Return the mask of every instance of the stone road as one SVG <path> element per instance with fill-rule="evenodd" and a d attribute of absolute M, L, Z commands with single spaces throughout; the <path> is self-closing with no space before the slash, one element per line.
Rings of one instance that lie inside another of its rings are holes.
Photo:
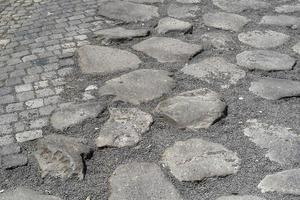
<path fill-rule="evenodd" d="M 300 0 L 75 0 L 0 0 L 0 200 L 105 200 L 272 200 L 300 200 L 300 66 L 298 61 L 300 57 Z"/>

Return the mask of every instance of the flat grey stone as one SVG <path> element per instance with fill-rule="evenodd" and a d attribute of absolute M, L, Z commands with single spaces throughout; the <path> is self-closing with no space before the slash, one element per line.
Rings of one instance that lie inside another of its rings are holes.
<path fill-rule="evenodd" d="M 271 4 L 266 2 L 262 0 L 213 0 L 213 4 L 218 7 L 225 11 L 230 12 L 241 12 L 245 10 L 257 10 L 267 8 L 271 6 Z"/>
<path fill-rule="evenodd" d="M 0 147 L 0 156 L 3 156 L 12 154 L 16 154 L 21 152 L 21 148 L 20 148 L 19 144 L 15 143 L 12 143 L 7 145 L 1 146 Z"/>
<path fill-rule="evenodd" d="M 280 46 L 287 42 L 290 38 L 290 36 L 282 33 L 273 31 L 272 30 L 260 31 L 256 30 L 254 31 L 247 32 L 245 33 L 241 33 L 238 35 L 238 39 L 243 43 L 244 43 L 253 47 L 260 48 L 271 48 Z"/>
<path fill-rule="evenodd" d="M 282 5 L 275 8 L 275 11 L 278 13 L 287 13 L 300 12 L 300 4 L 297 4 L 293 5 Z"/>
<path fill-rule="evenodd" d="M 17 189 L 5 191 L 4 193 L 0 193 L 0 200 L 62 200 L 61 198 L 50 195 L 44 195 L 30 189 L 25 188 L 21 187 L 18 187 Z"/>
<path fill-rule="evenodd" d="M 247 125 L 244 130 L 244 134 L 250 138 L 250 140 L 260 147 L 268 150 L 266 156 L 272 161 L 274 161 L 284 166 L 287 165 L 293 166 L 295 164 L 299 163 L 300 153 L 300 136 L 295 133 L 289 129 L 281 126 L 275 125 L 270 125 L 265 123 L 261 123 L 256 120 L 257 119 L 247 120 Z"/>
<path fill-rule="evenodd" d="M 280 15 L 276 16 L 265 16 L 261 19 L 260 24 L 270 25 L 279 26 L 285 26 L 294 28 L 298 28 L 300 24 L 300 18 L 298 17 L 291 16 L 287 15 Z"/>
<path fill-rule="evenodd" d="M 277 100 L 286 97 L 300 96 L 300 81 L 295 81 L 283 79 L 268 78 L 264 78 L 257 81 L 252 82 L 249 91 L 263 98 L 270 100 Z"/>
<path fill-rule="evenodd" d="M 216 199 L 217 200 L 266 200 L 266 199 L 261 197 L 249 195 L 233 195 L 229 196 L 223 196 Z"/>
<path fill-rule="evenodd" d="M 246 24 L 250 22 L 251 21 L 247 18 L 243 16 L 235 14 L 222 12 L 219 12 L 215 13 L 208 13 L 203 15 L 204 24 L 207 26 L 225 30 L 236 31 L 236 32 L 242 29 Z"/>
<path fill-rule="evenodd" d="M 206 141 L 201 139 L 188 139 L 190 140 L 176 142 L 174 145 L 166 149 L 163 155 L 162 162 L 169 167 L 172 174 L 180 181 L 199 181 L 205 178 L 220 176 L 224 176 L 237 173 L 239 169 L 240 160 L 237 155 L 237 153 L 231 151 L 225 148 L 223 145 Z"/>
<path fill-rule="evenodd" d="M 216 48 L 214 49 L 224 50 L 228 50 L 232 48 L 235 44 L 235 42 L 231 36 L 223 33 L 215 32 L 210 32 L 203 34 L 201 37 L 201 41 L 203 42 L 204 46 L 211 47 Z"/>
<path fill-rule="evenodd" d="M 109 95 L 113 95 L 115 96 L 114 100 L 116 101 L 119 100 L 131 103 L 137 105 L 143 102 L 147 102 L 160 97 L 165 94 L 171 91 L 175 86 L 175 81 L 169 76 L 172 75 L 168 72 L 163 70 L 159 70 L 141 69 L 142 70 L 137 70 L 123 75 L 117 78 L 112 79 L 106 82 L 104 86 L 99 89 L 99 96 Z"/>
<path fill-rule="evenodd" d="M 179 18 L 189 18 L 196 17 L 196 15 L 195 13 L 200 9 L 199 6 L 190 4 L 175 4 L 173 3 L 168 7 L 167 12 L 170 17 Z"/>
<path fill-rule="evenodd" d="M 114 48 L 99 46 L 87 45 L 82 47 L 77 50 L 79 67 L 84 74 L 105 74 L 112 73 L 129 70 L 138 68 L 141 61 L 136 55 L 127 51 Z"/>
<path fill-rule="evenodd" d="M 190 75 L 205 81 L 209 83 L 213 83 L 215 84 L 213 80 L 215 79 L 219 80 L 223 82 L 222 85 L 223 88 L 227 88 L 232 84 L 236 84 L 240 79 L 244 78 L 246 74 L 244 70 L 240 69 L 237 65 L 227 62 L 224 58 L 220 57 L 210 57 L 198 63 L 188 65 L 181 69 L 181 71 L 185 74 Z"/>
<path fill-rule="evenodd" d="M 91 152 L 91 148 L 87 145 L 86 146 L 86 142 L 82 139 L 60 135 L 49 135 L 44 138 L 39 140 L 37 146 L 37 151 L 33 154 L 37 160 L 42 172 L 42 179 L 48 175 L 65 179 L 73 176 L 77 176 L 81 181 L 84 177 L 84 169 L 83 158 Z"/>
<path fill-rule="evenodd" d="M 183 21 L 169 17 L 165 17 L 165 18 L 160 19 L 156 28 L 157 32 L 163 34 L 165 34 L 171 32 L 184 32 L 182 33 L 190 32 L 193 26 L 188 22 Z"/>
<path fill-rule="evenodd" d="M 187 43 L 180 40 L 171 38 L 163 37 L 153 37 L 151 38 L 143 41 L 133 46 L 133 47 L 136 51 L 140 51 L 154 58 L 159 62 L 165 63 L 166 62 L 173 62 L 186 61 L 198 53 L 202 50 L 202 46 L 194 44 Z"/>
<path fill-rule="evenodd" d="M 257 69 L 260 70 L 270 71 L 287 70 L 291 70 L 295 64 L 296 60 L 293 58 L 285 54 L 282 54 L 278 52 L 265 50 L 255 50 L 253 51 L 245 51 L 241 53 L 236 56 L 237 62 L 237 64 L 251 70 Z"/>
<path fill-rule="evenodd" d="M 299 168 L 295 169 L 287 170 L 270 175 L 268 175 L 259 183 L 258 187 L 263 193 L 270 192 L 276 192 L 286 194 L 300 195 L 300 169 Z"/>
<path fill-rule="evenodd" d="M 141 140 L 142 134 L 149 130 L 149 128 L 153 120 L 151 115 L 145 112 L 144 112 L 137 108 L 109 108 L 110 117 L 106 123 L 102 126 L 97 139 L 96 138 L 96 143 L 97 147 L 119 147 L 132 146 L 137 144 Z"/>
<path fill-rule="evenodd" d="M 292 47 L 294 51 L 295 52 L 299 54 L 300 54 L 300 42 L 299 42 Z"/>
<path fill-rule="evenodd" d="M 26 165 L 28 163 L 28 159 L 26 155 L 22 154 L 10 154 L 12 155 L 7 155 L 2 157 L 2 159 L 0 156 L 0 169 L 2 168 L 6 169 L 10 169 L 15 168 Z"/>
<path fill-rule="evenodd" d="M 171 183 L 165 176 L 161 170 L 160 167 L 153 163 L 142 163 L 132 162 L 134 163 L 125 164 L 118 167 L 114 172 L 109 181 L 111 188 L 111 194 L 109 200 L 166 200 L 183 200 L 179 193 Z"/>
<path fill-rule="evenodd" d="M 152 3 L 162 3 L 166 0 L 124 0 L 127 1 L 137 3 L 147 3 L 151 4 Z"/>
<path fill-rule="evenodd" d="M 131 22 L 146 21 L 153 19 L 151 18 L 159 17 L 158 8 L 154 6 L 135 3 L 123 1 L 111 1 L 103 3 L 100 7 L 99 5 L 98 14 L 100 15 L 111 19 L 120 20 L 127 22 Z"/>
<path fill-rule="evenodd" d="M 89 118 L 94 118 L 105 109 L 105 106 L 101 105 L 102 104 L 97 102 L 95 103 L 90 103 L 74 104 L 60 108 L 56 109 L 54 112 L 51 116 L 50 121 L 52 126 L 56 129 L 62 130 L 76 124 L 80 123 Z"/>
<path fill-rule="evenodd" d="M 188 3 L 186 4 L 191 3 L 199 3 L 203 0 L 176 0 L 176 2 L 181 3 Z"/>

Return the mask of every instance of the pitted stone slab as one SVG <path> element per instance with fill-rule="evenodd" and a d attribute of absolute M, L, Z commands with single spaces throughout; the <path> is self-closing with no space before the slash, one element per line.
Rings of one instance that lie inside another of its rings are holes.
<path fill-rule="evenodd" d="M 272 161 L 274 161 L 284 166 L 287 165 L 293 166 L 295 164 L 299 163 L 300 153 L 300 136 L 295 133 L 289 129 L 281 126 L 275 125 L 270 125 L 265 123 L 261 123 L 256 120 L 257 119 L 247 120 L 247 125 L 244 130 L 244 134 L 250 138 L 250 140 L 260 147 L 268 150 L 266 156 Z"/>
<path fill-rule="evenodd" d="M 210 83 L 212 83 L 214 79 L 225 81 L 226 83 L 227 84 L 221 86 L 224 88 L 228 88 L 230 84 L 236 84 L 240 79 L 244 78 L 246 74 L 244 70 L 240 69 L 239 67 L 234 64 L 227 62 L 224 58 L 220 57 L 210 57 L 198 63 L 188 65 L 184 67 L 181 71 L 186 74 L 190 75 Z"/>
<path fill-rule="evenodd" d="M 118 72 L 133 69 L 137 69 L 141 62 L 139 58 L 134 54 L 127 51 L 114 48 L 99 46 L 87 45 L 78 49 L 77 54 L 78 52 L 78 60 L 81 71 L 85 74 L 106 74 Z"/>
<path fill-rule="evenodd" d="M 158 8 L 154 6 L 147 5 L 129 2 L 123 1 L 111 1 L 101 4 L 101 5 L 98 10 L 98 14 L 102 16 L 117 20 L 121 20 L 126 22 L 130 22 L 147 21 L 153 19 L 151 18 L 159 17 Z"/>
<path fill-rule="evenodd" d="M 242 29 L 246 24 L 250 22 L 251 21 L 247 18 L 243 16 L 235 14 L 222 12 L 219 12 L 215 13 L 208 13 L 203 15 L 204 24 L 207 26 L 225 30 L 236 31 L 236 32 Z"/>
<path fill-rule="evenodd" d="M 172 184 L 165 176 L 161 170 L 160 167 L 153 163 L 142 163 L 132 162 L 134 163 L 125 164 L 118 167 L 114 172 L 109 181 L 111 188 L 111 194 L 109 200 L 166 200 L 183 200 L 179 193 Z"/>
<path fill-rule="evenodd" d="M 194 5 L 190 4 L 172 4 L 168 7 L 167 12 L 170 17 L 179 18 L 187 18 L 196 17 L 196 15 L 195 13 L 200 9 L 199 6 Z"/>
<path fill-rule="evenodd" d="M 227 50 L 231 48 L 235 45 L 235 42 L 231 36 L 227 34 L 216 32 L 210 32 L 203 34 L 201 37 L 201 39 L 204 44 L 204 46 L 208 46 L 208 47 L 212 46 L 213 48 L 223 50 Z"/>
<path fill-rule="evenodd" d="M 217 6 L 223 10 L 229 12 L 241 12 L 245 10 L 251 10 L 249 9 L 256 10 L 267 8 L 271 6 L 271 4 L 266 2 L 263 0 L 213 0 L 213 4 Z"/>
<path fill-rule="evenodd" d="M 240 33 L 238 36 L 238 39 L 242 42 L 253 47 L 260 48 L 272 48 L 280 46 L 287 42 L 290 38 L 290 36 L 282 33 L 273 31 L 272 30 L 260 31 L 257 30 L 248 32 L 244 33 Z"/>
<path fill-rule="evenodd" d="M 217 200 L 266 200 L 266 199 L 261 197 L 249 195 L 234 195 L 230 196 L 223 196 L 216 199 Z"/>
<path fill-rule="evenodd" d="M 293 5 L 282 5 L 275 8 L 275 11 L 279 13 L 287 13 L 300 12 L 300 4 L 297 4 Z"/>
<path fill-rule="evenodd" d="M 300 42 L 299 42 L 293 46 L 294 53 L 295 52 L 299 54 L 300 54 Z"/>
<path fill-rule="evenodd" d="M 291 16 L 287 15 L 280 15 L 276 16 L 265 16 L 261 19 L 260 24 L 270 25 L 279 26 L 285 26 L 289 27 L 298 28 L 300 24 L 300 18 L 298 17 Z"/>
<path fill-rule="evenodd" d="M 183 21 L 169 17 L 164 17 L 166 18 L 163 18 L 159 21 L 157 26 L 156 29 L 158 33 L 165 34 L 171 32 L 184 32 L 182 33 L 190 32 L 193 26 L 188 22 Z"/>
<path fill-rule="evenodd" d="M 291 70 L 295 64 L 296 60 L 288 55 L 279 53 L 279 52 L 264 50 L 256 50 L 252 51 L 245 51 L 241 53 L 236 56 L 237 62 L 237 64 L 251 70 L 257 69 L 260 70 L 270 71 L 287 70 Z"/>
<path fill-rule="evenodd" d="M 19 187 L 13 190 L 9 190 L 3 193 L 0 193 L 0 200 L 62 200 L 61 198 L 50 195 L 44 195 L 30 189 L 25 188 L 21 187 Z"/>
<path fill-rule="evenodd" d="M 142 70 L 137 70 L 123 75 L 117 78 L 112 79 L 106 82 L 104 86 L 99 89 L 99 96 L 110 95 L 115 95 L 115 101 L 119 100 L 131 103 L 137 105 L 143 102 L 147 102 L 160 97 L 165 94 L 171 91 L 175 86 L 175 81 L 169 76 L 172 75 L 168 72 L 163 70 L 159 70 L 141 69 Z"/>
<path fill-rule="evenodd" d="M 267 175 L 259 184 L 258 187 L 263 193 L 270 192 L 276 192 L 286 194 L 300 195 L 300 168 L 296 168 L 296 169 L 287 170 L 276 173 L 271 175 Z"/>
<path fill-rule="evenodd" d="M 263 98 L 270 100 L 277 100 L 286 97 L 300 96 L 300 81 L 295 81 L 283 79 L 269 78 L 264 78 L 257 81 L 252 82 L 249 91 Z"/>
<path fill-rule="evenodd" d="M 187 43 L 180 40 L 166 37 L 153 37 L 151 38 L 143 41 L 133 46 L 133 47 L 136 51 L 140 51 L 154 58 L 159 62 L 165 63 L 166 62 L 175 62 L 186 61 L 198 53 L 202 50 L 202 46 L 194 44 Z"/>
<path fill-rule="evenodd" d="M 240 160 L 237 155 L 238 154 L 227 149 L 221 144 L 209 142 L 201 139 L 188 139 L 190 140 L 176 142 L 173 146 L 167 148 L 163 155 L 162 161 L 169 167 L 172 174 L 180 181 L 199 181 L 205 178 L 219 176 L 224 176 L 237 173 L 239 169 Z"/>
<path fill-rule="evenodd" d="M 150 126 L 153 121 L 152 116 L 149 114 L 144 112 L 137 108 L 109 108 L 110 116 L 109 120 L 102 126 L 97 139 L 96 138 L 96 143 L 98 147 L 119 147 L 132 146 L 137 144 L 141 140 L 142 134 L 148 131 Z"/>

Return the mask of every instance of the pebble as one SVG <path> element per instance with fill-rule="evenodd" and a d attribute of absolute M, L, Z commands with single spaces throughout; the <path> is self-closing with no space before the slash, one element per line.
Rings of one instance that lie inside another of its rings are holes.
<path fill-rule="evenodd" d="M 171 32 L 182 32 L 184 33 L 191 32 L 193 25 L 188 22 L 183 21 L 169 17 L 167 17 L 160 19 L 156 28 L 156 31 L 161 34 L 165 34 Z"/>
<path fill-rule="evenodd" d="M 33 190 L 22 187 L 18 187 L 15 189 L 11 189 L 2 193 L 0 193 L 0 200 L 62 200 L 61 198 L 50 195 L 44 195 L 40 193 Z"/>
<path fill-rule="evenodd" d="M 271 4 L 263 0 L 213 0 L 213 4 L 218 7 L 225 11 L 230 12 L 234 12 L 238 13 L 247 10 L 256 10 L 263 9 L 267 8 L 271 6 Z"/>

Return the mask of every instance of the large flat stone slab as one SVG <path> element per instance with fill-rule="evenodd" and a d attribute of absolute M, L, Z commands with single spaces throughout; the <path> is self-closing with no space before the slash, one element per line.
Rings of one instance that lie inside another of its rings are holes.
<path fill-rule="evenodd" d="M 223 196 L 216 199 L 217 200 L 266 200 L 266 199 L 261 197 L 250 195 L 233 195 L 229 196 Z"/>
<path fill-rule="evenodd" d="M 230 12 L 241 12 L 247 10 L 257 10 L 267 8 L 271 6 L 271 4 L 263 0 L 213 0 L 213 4 L 218 7 L 225 11 Z"/>
<path fill-rule="evenodd" d="M 196 17 L 196 12 L 200 9 L 199 6 L 190 4 L 178 4 L 174 3 L 170 5 L 167 10 L 168 16 L 181 19 L 182 18 L 191 18 Z"/>
<path fill-rule="evenodd" d="M 172 75 L 168 72 L 163 70 L 159 70 L 141 69 L 142 70 L 137 70 L 123 75 L 119 77 L 112 79 L 106 82 L 104 86 L 99 89 L 99 96 L 109 95 L 113 95 L 115 96 L 114 100 L 116 101 L 119 100 L 137 105 L 143 102 L 147 102 L 156 99 L 169 92 L 175 87 L 175 81 L 169 76 Z"/>
<path fill-rule="evenodd" d="M 239 169 L 240 160 L 235 152 L 233 152 L 225 148 L 223 145 L 206 141 L 201 139 L 188 139 L 190 140 L 176 142 L 174 145 L 166 149 L 163 155 L 162 159 L 163 163 L 167 165 L 170 169 L 171 173 L 180 181 L 199 181 L 205 178 L 219 176 L 225 176 L 231 174 L 235 174 Z"/>
<path fill-rule="evenodd" d="M 174 18 L 168 17 L 164 17 L 166 18 L 162 18 L 158 23 L 157 28 L 156 26 L 156 31 L 161 34 L 165 34 L 171 32 L 181 32 L 186 33 L 191 31 L 193 26 L 192 25 L 191 23 L 183 21 Z"/>
<path fill-rule="evenodd" d="M 194 44 L 187 43 L 180 40 L 166 37 L 153 37 L 151 38 L 143 41 L 133 46 L 133 47 L 136 51 L 140 51 L 154 58 L 159 62 L 165 63 L 166 62 L 179 62 L 186 61 L 202 50 L 202 46 Z"/>
<path fill-rule="evenodd" d="M 290 4 L 278 6 L 275 9 L 275 11 L 278 13 L 287 13 L 300 12 L 300 3 L 298 4 Z"/>
<path fill-rule="evenodd" d="M 111 194 L 109 200 L 166 200 L 183 200 L 179 193 L 171 183 L 165 176 L 161 170 L 160 167 L 153 163 L 142 163 L 132 162 L 134 163 L 125 164 L 118 167 L 114 172 L 109 181 L 111 188 Z"/>
<path fill-rule="evenodd" d="M 285 26 L 294 28 L 298 28 L 300 24 L 300 18 L 298 17 L 291 16 L 287 15 L 278 15 L 274 16 L 265 16 L 261 19 L 260 24 L 270 25 L 279 26 Z"/>
<path fill-rule="evenodd" d="M 44 195 L 38 192 L 34 191 L 33 190 L 21 187 L 19 187 L 13 190 L 9 190 L 3 193 L 0 193 L 0 200 L 62 200 L 61 198 L 50 195 Z"/>
<path fill-rule="evenodd" d="M 136 55 L 127 51 L 114 48 L 99 46 L 87 45 L 82 47 L 77 50 L 79 67 L 84 74 L 106 74 L 129 70 L 138 68 L 141 61 Z"/>

